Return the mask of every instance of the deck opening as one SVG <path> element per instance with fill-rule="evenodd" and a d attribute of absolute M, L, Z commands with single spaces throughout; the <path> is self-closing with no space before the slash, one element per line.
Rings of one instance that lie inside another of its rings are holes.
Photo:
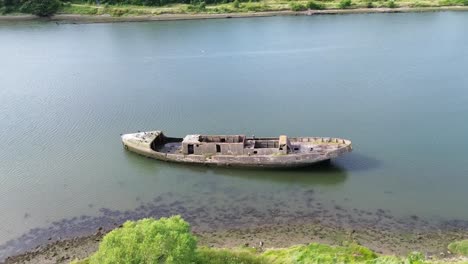
<path fill-rule="evenodd" d="M 193 144 L 188 144 L 188 154 L 194 154 L 194 148 Z"/>
<path fill-rule="evenodd" d="M 225 138 L 221 138 L 220 141 L 221 142 L 226 142 L 226 139 Z"/>
<path fill-rule="evenodd" d="M 219 153 L 221 152 L 221 146 L 217 144 L 216 147 L 216 152 Z"/>
<path fill-rule="evenodd" d="M 257 154 L 257 151 L 253 151 L 253 154 Z"/>

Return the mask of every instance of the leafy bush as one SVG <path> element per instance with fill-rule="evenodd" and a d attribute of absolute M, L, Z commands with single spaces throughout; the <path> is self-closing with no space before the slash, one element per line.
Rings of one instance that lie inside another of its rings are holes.
<path fill-rule="evenodd" d="M 395 1 L 392 0 L 388 2 L 388 7 L 391 8 L 396 8 L 397 7 L 397 3 L 396 5 Z"/>
<path fill-rule="evenodd" d="M 366 4 L 366 7 L 369 8 L 373 8 L 374 6 L 372 1 L 368 1 Z"/>
<path fill-rule="evenodd" d="M 344 9 L 350 7 L 352 5 L 352 1 L 350 0 L 341 0 L 339 3 L 339 8 Z"/>
<path fill-rule="evenodd" d="M 466 256 L 468 256 L 468 240 L 461 240 L 463 241 L 459 241 L 451 243 L 448 245 L 448 249 L 452 252 L 458 254 Z"/>
<path fill-rule="evenodd" d="M 240 7 L 240 3 L 239 0 L 235 0 L 233 3 L 233 7 L 237 9 Z"/>
<path fill-rule="evenodd" d="M 307 7 L 305 5 L 298 3 L 294 2 L 290 4 L 291 9 L 294 11 L 302 11 L 307 10 Z"/>
<path fill-rule="evenodd" d="M 50 16 L 56 13 L 60 7 L 62 3 L 58 0 L 27 0 L 27 1 L 23 3 L 20 9 L 20 11 L 26 13 L 30 13 L 38 16 L 45 17 Z"/>
<path fill-rule="evenodd" d="M 180 216 L 175 216 L 168 218 L 161 218 L 160 220 L 150 219 L 143 219 L 135 222 L 127 221 L 122 228 L 115 229 L 106 235 L 100 244 L 99 249 L 90 259 L 89 264 L 139 264 L 160 263 L 183 264 L 194 262 L 196 243 L 195 237 L 191 234 L 189 224 L 183 220 Z"/>
<path fill-rule="evenodd" d="M 307 4 L 307 8 L 310 9 L 317 10 L 321 10 L 325 8 L 324 5 L 311 0 Z"/>

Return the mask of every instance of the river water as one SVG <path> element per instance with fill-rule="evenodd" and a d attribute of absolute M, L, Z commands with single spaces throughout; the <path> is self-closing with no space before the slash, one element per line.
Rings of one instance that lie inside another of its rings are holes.
<path fill-rule="evenodd" d="M 148 216 L 161 216 L 180 213 L 197 228 L 227 228 L 275 221 L 285 223 L 297 220 L 329 219 L 343 225 L 352 225 L 375 215 L 374 225 L 380 223 L 383 215 L 400 223 L 416 220 L 422 223 L 465 223 L 468 219 L 468 159 L 467 155 L 468 113 L 468 12 L 439 12 L 412 14 L 384 14 L 236 19 L 106 24 L 0 23 L 0 231 L 1 257 L 57 233 L 68 235 L 82 232 L 84 226 L 94 229 L 97 225 Z M 122 149 L 119 133 L 163 129 L 166 134 L 177 136 L 194 133 L 270 136 L 330 136 L 352 139 L 354 152 L 333 161 L 331 165 L 297 170 L 237 170 L 177 165 L 145 159 Z"/>

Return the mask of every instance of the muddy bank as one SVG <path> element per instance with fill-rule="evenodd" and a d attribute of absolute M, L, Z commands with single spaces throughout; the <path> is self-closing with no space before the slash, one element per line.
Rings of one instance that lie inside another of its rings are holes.
<path fill-rule="evenodd" d="M 179 214 L 192 225 L 194 233 L 200 237 L 200 244 L 219 247 L 234 247 L 247 244 L 255 247 L 262 240 L 265 248 L 276 248 L 312 242 L 336 244 L 352 240 L 381 253 L 406 255 L 410 251 L 419 251 L 429 255 L 439 256 L 447 254 L 446 247 L 450 242 L 468 238 L 468 221 L 452 219 L 427 220 L 416 215 L 401 217 L 394 216 L 390 211 L 382 209 L 372 210 L 364 210 L 356 208 L 345 208 L 331 201 L 331 205 L 324 205 L 319 192 L 313 189 L 299 190 L 291 194 L 295 207 L 289 206 L 274 194 L 263 197 L 254 193 L 241 196 L 227 187 L 223 192 L 224 197 L 232 202 L 230 207 L 217 203 L 215 196 L 208 205 L 189 196 L 175 195 L 171 192 L 155 197 L 151 202 L 143 202 L 137 209 L 124 211 L 101 208 L 97 216 L 84 215 L 57 221 L 46 227 L 33 229 L 19 237 L 0 245 L 0 261 L 12 256 L 17 256 L 8 259 L 7 263 L 17 263 L 31 259 L 31 263 L 52 263 L 85 257 L 95 250 L 102 234 L 119 226 L 125 221 L 151 217 L 157 218 Z M 261 205 L 265 199 L 272 202 L 271 206 Z"/>
<path fill-rule="evenodd" d="M 455 257 L 445 248 L 450 242 L 463 238 L 462 234 L 456 232 L 442 233 L 435 232 L 429 233 L 414 233 L 396 234 L 382 231 L 346 229 L 316 224 L 304 224 L 294 225 L 287 226 L 281 225 L 270 225 L 261 227 L 194 233 L 198 236 L 199 245 L 230 248 L 244 246 L 266 249 L 271 248 L 281 248 L 299 244 L 306 244 L 314 242 L 336 245 L 340 245 L 345 241 L 354 241 L 370 248 L 379 253 L 403 255 L 411 251 L 418 251 L 423 252 L 431 258 L 450 258 Z M 39 246 L 25 253 L 5 259 L 5 263 L 33 263 L 37 264 L 56 263 L 68 263 L 72 260 L 85 258 L 95 252 L 106 231 L 98 229 L 94 234 L 70 239 L 60 240 Z"/>
<path fill-rule="evenodd" d="M 161 21 L 182 20 L 214 19 L 229 18 L 267 17 L 278 16 L 320 15 L 329 14 L 351 14 L 374 13 L 397 13 L 420 12 L 453 11 L 468 11 L 468 6 L 446 6 L 442 7 L 419 7 L 415 8 L 411 7 L 389 8 L 367 8 L 345 9 L 314 10 L 302 11 L 269 11 L 263 12 L 241 13 L 209 14 L 169 14 L 155 15 L 133 16 L 127 16 L 115 17 L 108 15 L 88 15 L 66 14 L 61 14 L 55 15 L 49 18 L 41 18 L 30 15 L 0 15 L 0 21 L 28 21 L 32 20 L 43 21 L 53 21 L 67 23 L 102 23 L 125 22 Z"/>

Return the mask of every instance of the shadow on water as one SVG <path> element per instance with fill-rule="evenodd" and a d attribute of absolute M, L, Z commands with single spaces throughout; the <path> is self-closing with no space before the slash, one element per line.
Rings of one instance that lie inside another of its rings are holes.
<path fill-rule="evenodd" d="M 188 172 L 194 176 L 191 177 L 196 177 L 195 175 L 205 175 L 208 177 L 227 177 L 236 178 L 249 181 L 264 181 L 280 183 L 289 183 L 313 185 L 331 185 L 343 183 L 346 179 L 347 175 L 347 170 L 343 166 L 332 161 L 326 161 L 314 164 L 310 166 L 297 168 L 242 168 L 221 167 L 167 162 L 152 159 L 143 157 L 134 153 L 126 152 L 126 156 L 131 166 L 138 166 L 138 168 L 154 174 L 164 169 L 176 169 L 181 173 Z"/>
<path fill-rule="evenodd" d="M 334 160 L 334 163 L 338 166 L 349 172 L 357 172 L 374 170 L 382 167 L 382 161 L 358 152 L 352 152 Z"/>
<path fill-rule="evenodd" d="M 245 169 L 213 168 L 202 167 L 198 168 L 192 167 L 186 167 L 191 170 L 195 170 L 200 172 L 213 174 L 216 176 L 223 176 L 236 178 L 245 180 L 265 181 L 279 183 L 289 183 L 312 185 L 332 185 L 342 183 L 346 180 L 346 170 L 344 170 L 340 167 L 332 163 L 323 163 L 303 168 L 289 169 Z"/>

